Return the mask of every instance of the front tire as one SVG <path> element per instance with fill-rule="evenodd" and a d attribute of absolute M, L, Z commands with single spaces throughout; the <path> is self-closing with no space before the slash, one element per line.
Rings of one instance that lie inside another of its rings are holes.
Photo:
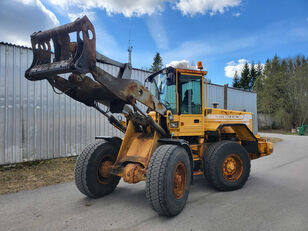
<path fill-rule="evenodd" d="M 97 198 L 102 197 L 114 191 L 119 182 L 120 177 L 108 173 L 108 169 L 115 161 L 117 157 L 119 149 L 116 145 L 111 142 L 106 141 L 102 140 L 98 140 L 88 145 L 82 152 L 78 157 L 76 162 L 75 169 L 75 182 L 77 187 L 79 191 L 85 195 L 90 198 Z"/>
<path fill-rule="evenodd" d="M 242 187 L 246 182 L 249 176 L 251 164 L 249 155 L 246 149 L 241 145 L 235 142 L 229 141 L 221 141 L 211 145 L 208 150 L 204 157 L 204 173 L 206 178 L 212 186 L 221 191 L 229 191 L 238 189 Z"/>
<path fill-rule="evenodd" d="M 191 181 L 191 168 L 188 154 L 184 148 L 176 145 L 171 145 L 161 145 L 156 149 L 151 157 L 147 172 L 146 187 L 146 196 L 152 207 L 159 215 L 171 217 L 180 213 L 183 209 L 186 203 L 188 197 Z"/>

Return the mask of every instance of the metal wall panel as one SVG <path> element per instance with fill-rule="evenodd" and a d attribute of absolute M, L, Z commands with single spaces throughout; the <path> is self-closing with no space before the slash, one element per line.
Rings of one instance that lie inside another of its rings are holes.
<path fill-rule="evenodd" d="M 233 110 L 246 110 L 247 112 L 251 112 L 254 114 L 252 115 L 253 121 L 253 133 L 257 135 L 258 130 L 257 109 L 257 95 L 255 92 L 251 92 L 240 90 L 239 90 L 232 88 L 228 88 L 227 92 L 227 96 L 228 100 L 227 101 L 227 105 L 228 109 Z"/>
<path fill-rule="evenodd" d="M 213 107 L 213 103 L 218 103 L 218 108 L 224 108 L 224 87 L 219 85 L 213 84 L 207 84 L 207 106 L 209 107 Z M 206 95 L 205 93 L 204 95 Z"/>
<path fill-rule="evenodd" d="M 33 82 L 27 80 L 24 76 L 24 72 L 30 65 L 32 61 L 32 49 L 21 47 L 8 44 L 0 43 L 0 165 L 16 163 L 27 161 L 53 158 L 77 155 L 85 146 L 93 140 L 96 135 L 123 136 L 123 134 L 112 126 L 105 117 L 95 110 L 64 95 L 55 94 L 49 84 L 46 80 Z M 256 114 L 256 94 L 232 89 L 228 88 L 228 109 L 240 110 L 245 109 Z M 219 108 L 223 108 L 224 104 L 223 99 L 223 86 L 208 84 L 208 107 L 214 102 L 219 103 Z M 133 78 L 138 80 L 143 83 L 145 78 L 151 73 L 140 70 L 134 69 L 132 75 Z M 98 64 L 100 67 L 114 75 L 117 75 L 119 69 L 108 65 Z M 145 106 L 141 106 L 142 110 L 145 110 Z"/>
<path fill-rule="evenodd" d="M 16 163 L 26 161 L 55 158 L 76 155 L 89 143 L 94 140 L 95 135 L 123 136 L 123 134 L 112 126 L 105 117 L 94 109 L 86 106 L 70 98 L 63 94 L 59 95 L 54 93 L 47 80 L 32 82 L 24 78 L 24 72 L 30 65 L 32 61 L 32 50 L 27 48 L 6 44 L 0 43 L 0 165 Z M 151 73 L 135 69 L 132 71 L 132 78 L 137 79 L 142 82 Z M 100 67 L 114 75 L 117 75 L 119 68 L 106 65 L 98 64 Z"/>

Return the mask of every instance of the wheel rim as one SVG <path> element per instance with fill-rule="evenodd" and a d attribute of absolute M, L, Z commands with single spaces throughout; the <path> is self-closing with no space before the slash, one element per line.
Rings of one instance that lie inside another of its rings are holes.
<path fill-rule="evenodd" d="M 237 154 L 230 154 L 224 159 L 222 167 L 223 177 L 227 180 L 233 182 L 237 180 L 242 176 L 243 170 L 243 162 L 239 155 Z"/>
<path fill-rule="evenodd" d="M 114 161 L 112 155 L 104 155 L 100 161 L 96 171 L 97 175 L 97 180 L 102 184 L 106 184 L 110 183 L 112 176 L 110 173 L 110 168 L 112 165 Z"/>
<path fill-rule="evenodd" d="M 182 162 L 181 162 L 177 164 L 174 170 L 173 179 L 173 190 L 174 196 L 178 199 L 180 199 L 184 194 L 186 186 L 186 182 L 187 172 L 185 164 Z"/>

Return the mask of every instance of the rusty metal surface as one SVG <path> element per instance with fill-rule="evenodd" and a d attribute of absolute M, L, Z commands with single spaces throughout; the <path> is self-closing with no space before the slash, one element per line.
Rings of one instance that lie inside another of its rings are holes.
<path fill-rule="evenodd" d="M 228 181 L 233 182 L 237 180 L 242 176 L 243 170 L 244 168 L 243 161 L 241 158 L 238 154 L 233 153 L 229 155 L 224 159 L 222 167 L 222 171 L 224 179 Z"/>
<path fill-rule="evenodd" d="M 33 60 L 32 64 L 25 74 L 26 78 L 30 80 L 41 80 L 47 78 L 51 75 L 64 73 L 75 72 L 84 74 L 95 70 L 96 64 L 96 37 L 94 28 L 92 24 L 86 16 L 77 19 L 73 22 L 60 26 L 46 31 L 33 33 L 31 36 L 31 41 L 33 52 Z M 77 42 L 71 43 L 70 33 L 76 33 Z M 52 47 L 54 50 L 55 58 L 51 60 Z M 71 48 L 74 44 L 76 44 L 75 50 Z M 53 46 L 51 44 L 52 40 Z"/>
<path fill-rule="evenodd" d="M 68 78 L 68 80 L 60 76 L 55 76 L 51 79 L 49 81 L 51 85 L 72 98 L 89 106 L 94 106 L 94 102 L 104 99 L 102 96 L 110 97 L 111 93 L 105 88 L 100 84 L 94 81 L 87 76 L 83 76 L 75 74 L 71 74 Z"/>
<path fill-rule="evenodd" d="M 140 132 L 136 131 L 134 124 L 130 121 L 129 121 L 126 133 L 121 145 L 117 159 L 113 166 L 111 168 L 111 172 L 116 175 L 121 176 L 127 182 L 132 183 L 136 183 L 140 181 L 145 179 L 144 174 L 147 168 L 152 153 L 157 146 L 159 136 L 157 132 L 151 132 L 150 129 L 146 132 Z"/>
<path fill-rule="evenodd" d="M 141 167 L 139 164 L 132 163 L 128 163 L 123 170 L 122 176 L 124 181 L 128 183 L 137 183 L 146 179 L 146 169 Z"/>
<path fill-rule="evenodd" d="M 158 138 L 159 137 L 157 133 L 150 133 L 152 132 L 144 133 L 136 131 L 134 124 L 130 121 L 128 124 L 127 130 L 124 138 L 115 164 L 113 165 L 118 167 L 127 162 L 134 162 L 139 163 L 145 167 L 147 167 L 152 149 L 156 147 Z"/>
<path fill-rule="evenodd" d="M 112 101 L 117 99 L 123 101 L 123 103 L 127 104 L 136 105 L 136 100 L 147 106 L 154 110 L 163 115 L 166 111 L 165 106 L 154 97 L 147 88 L 144 87 L 142 83 L 137 80 L 131 79 L 124 79 L 116 78 L 107 72 L 97 67 L 97 73 L 92 73 L 93 77 L 97 81 L 116 96 L 116 98 L 110 98 L 111 102 L 110 103 L 111 105 Z"/>
<path fill-rule="evenodd" d="M 179 162 L 175 167 L 173 173 L 173 177 L 172 184 L 174 196 L 177 198 L 175 199 L 179 199 L 184 195 L 186 188 L 187 174 L 187 170 L 185 165 L 184 162 Z"/>
<path fill-rule="evenodd" d="M 85 16 L 70 23 L 42 32 L 35 33 L 31 36 L 31 40 L 33 51 L 33 61 L 31 66 L 25 73 L 25 77 L 30 80 L 37 80 L 48 79 L 51 85 L 79 102 L 83 102 L 88 106 L 95 106 L 95 101 L 99 101 L 111 109 L 111 113 L 120 113 L 125 104 L 136 105 L 136 100 L 156 111 L 163 115 L 166 110 L 163 104 L 158 101 L 139 81 L 130 79 L 131 74 L 131 64 L 122 64 L 96 52 L 96 40 L 94 27 L 87 17 Z M 119 67 L 120 71 L 116 77 L 96 65 L 96 61 L 106 63 Z M 76 33 L 77 37 L 77 42 L 71 42 L 70 33 Z M 68 79 L 62 78 L 56 74 L 72 73 Z M 55 58 L 51 61 L 51 40 L 53 43 Z M 92 73 L 94 80 L 81 74 Z M 124 77 L 129 78 L 129 79 L 122 79 Z"/>

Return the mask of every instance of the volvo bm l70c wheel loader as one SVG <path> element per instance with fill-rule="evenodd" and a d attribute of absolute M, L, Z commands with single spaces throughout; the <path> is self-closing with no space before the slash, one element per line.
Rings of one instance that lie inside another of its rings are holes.
<path fill-rule="evenodd" d="M 240 189 L 247 181 L 250 171 L 250 161 L 271 154 L 273 150 L 273 145 L 265 139 L 252 133 L 252 113 L 248 112 L 227 110 L 207 107 L 206 91 L 207 87 L 205 76 L 207 72 L 202 70 L 202 62 L 197 63 L 199 70 L 191 70 L 167 67 L 149 76 L 145 82 L 145 86 L 138 81 L 130 78 L 132 69 L 129 63 L 125 64 L 113 60 L 96 52 L 96 37 L 94 27 L 85 15 L 71 23 L 49 30 L 32 34 L 31 39 L 33 51 L 33 62 L 31 66 L 24 74 L 27 79 L 34 81 L 46 79 L 52 87 L 74 99 L 96 109 L 106 116 L 111 124 L 124 133 L 124 138 L 114 137 L 96 137 L 96 141 L 88 145 L 78 157 L 75 169 L 75 181 L 78 189 L 88 197 L 95 198 L 102 197 L 114 191 L 121 178 L 126 182 L 131 183 L 146 181 L 146 196 L 152 207 L 159 214 L 165 216 L 174 216 L 180 213 L 185 205 L 193 178 L 197 175 L 204 175 L 208 182 L 218 190 L 225 191 Z M 99 63 L 117 66 L 119 70 L 118 76 L 114 76 L 99 67 Z M 122 113 L 126 119 L 126 124 L 120 121 L 111 113 Z M 139 102 L 148 108 L 146 114 L 141 108 Z M 70 73 L 68 78 L 63 77 L 63 73 Z M 72 43 L 74 34 L 76 39 Z M 104 110 L 105 105 L 109 110 Z"/>

